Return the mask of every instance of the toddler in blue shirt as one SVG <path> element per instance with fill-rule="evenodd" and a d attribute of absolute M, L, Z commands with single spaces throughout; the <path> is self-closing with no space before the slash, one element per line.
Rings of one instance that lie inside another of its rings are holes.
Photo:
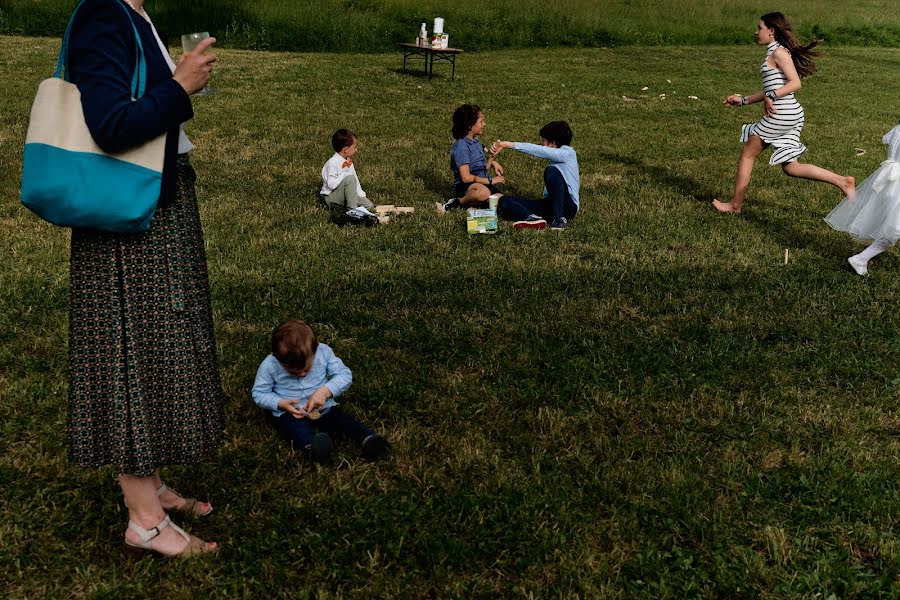
<path fill-rule="evenodd" d="M 333 446 L 329 433 L 342 433 L 361 446 L 362 456 L 371 461 L 384 455 L 390 447 L 385 438 L 373 432 L 358 420 L 341 409 L 335 400 L 349 388 L 352 382 L 352 372 L 328 345 L 319 342 L 312 328 L 302 320 L 288 320 L 279 326 L 272 335 L 272 353 L 263 360 L 257 372 L 252 392 L 253 402 L 272 413 L 276 429 L 294 448 L 302 451 L 316 462 L 327 462 L 330 458 Z"/>

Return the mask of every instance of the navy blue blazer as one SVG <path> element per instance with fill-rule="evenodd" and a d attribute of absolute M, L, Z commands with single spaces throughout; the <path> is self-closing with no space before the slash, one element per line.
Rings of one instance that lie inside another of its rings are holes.
<path fill-rule="evenodd" d="M 105 152 L 118 152 L 142 144 L 168 131 L 160 201 L 164 203 L 174 196 L 179 125 L 193 117 L 190 97 L 175 80 L 147 21 L 127 5 L 116 0 L 86 0 L 76 15 L 70 34 L 68 67 L 69 78 L 79 88 L 86 123 L 95 141 Z M 123 6 L 130 12 L 141 39 L 147 66 L 147 82 L 145 96 L 132 102 L 131 82 L 135 66 L 136 43 L 133 29 Z"/>

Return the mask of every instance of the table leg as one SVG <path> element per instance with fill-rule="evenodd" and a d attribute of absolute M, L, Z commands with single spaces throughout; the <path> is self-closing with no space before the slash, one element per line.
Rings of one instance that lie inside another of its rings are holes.
<path fill-rule="evenodd" d="M 451 79 L 455 81 L 455 69 L 456 55 L 454 54 L 453 53 L 451 62 L 452 64 L 452 74 Z"/>

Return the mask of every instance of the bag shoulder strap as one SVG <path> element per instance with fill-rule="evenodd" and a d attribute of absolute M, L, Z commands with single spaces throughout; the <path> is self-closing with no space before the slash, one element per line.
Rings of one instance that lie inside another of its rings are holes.
<path fill-rule="evenodd" d="M 130 9 L 121 2 L 117 0 L 114 2 L 124 10 L 132 26 L 136 41 L 135 58 L 135 69 L 133 73 L 131 84 L 131 92 L 133 99 L 141 98 L 146 90 L 146 63 L 142 41 L 133 19 Z M 78 10 L 82 7 L 86 0 L 81 0 L 74 10 L 65 31 L 57 61 L 54 77 L 62 77 L 69 82 L 68 55 L 69 36 Z"/>

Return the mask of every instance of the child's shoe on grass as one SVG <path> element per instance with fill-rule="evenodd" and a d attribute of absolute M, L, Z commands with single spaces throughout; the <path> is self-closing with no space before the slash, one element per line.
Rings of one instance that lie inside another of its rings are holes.
<path fill-rule="evenodd" d="M 537 215 L 533 214 L 528 216 L 525 220 L 513 222 L 513 226 L 514 230 L 528 229 L 539 230 L 543 230 L 547 224 L 546 220 Z"/>
<path fill-rule="evenodd" d="M 333 449 L 333 443 L 329 435 L 323 432 L 318 432 L 313 438 L 308 450 L 310 459 L 315 462 L 322 464 L 329 462 Z"/>
<path fill-rule="evenodd" d="M 363 441 L 361 453 L 364 459 L 372 461 L 379 459 L 389 451 L 390 446 L 385 438 L 377 434 L 367 436 Z"/>
<path fill-rule="evenodd" d="M 463 208 L 459 198 L 454 197 L 447 200 L 443 205 L 443 212 L 447 212 L 453 210 Z"/>
<path fill-rule="evenodd" d="M 855 272 L 859 275 L 867 275 L 867 261 L 862 260 L 859 255 L 855 255 L 848 258 L 848 262 Z"/>

